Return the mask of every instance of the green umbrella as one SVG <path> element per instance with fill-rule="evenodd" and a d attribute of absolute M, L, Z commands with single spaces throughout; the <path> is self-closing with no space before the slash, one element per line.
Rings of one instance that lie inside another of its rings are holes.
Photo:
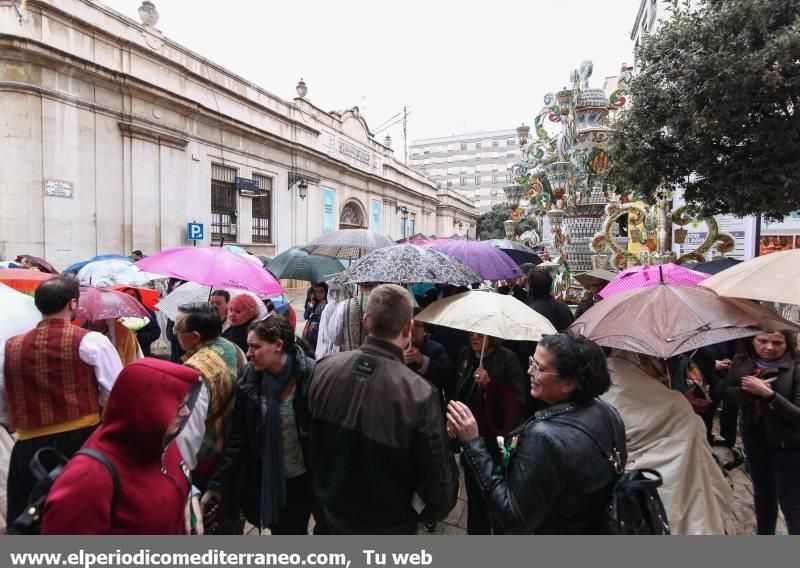
<path fill-rule="evenodd" d="M 344 271 L 344 266 L 338 259 L 310 254 L 298 247 L 293 247 L 280 254 L 267 264 L 266 268 L 278 279 L 292 279 L 309 281 L 313 283 L 322 282 L 327 276 Z"/>

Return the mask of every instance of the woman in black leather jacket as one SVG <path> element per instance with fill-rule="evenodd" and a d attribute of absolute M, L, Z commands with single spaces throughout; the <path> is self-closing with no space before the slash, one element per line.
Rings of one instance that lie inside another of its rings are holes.
<path fill-rule="evenodd" d="M 746 458 L 746 466 L 752 480 L 758 534 L 775 534 L 779 505 L 783 512 L 789 534 L 800 534 L 800 411 L 800 370 L 794 337 L 790 332 L 760 332 L 747 347 L 747 353 L 735 356 L 727 379 L 726 402 L 738 404 L 742 411 L 740 427 Z"/>
<path fill-rule="evenodd" d="M 461 442 L 465 462 L 479 483 L 493 518 L 502 524 L 506 532 L 548 534 L 588 534 L 600 532 L 605 506 L 609 503 L 613 487 L 626 459 L 624 424 L 615 409 L 596 398 L 610 387 L 610 379 L 602 349 L 586 338 L 567 332 L 543 337 L 530 361 L 531 395 L 551 405 L 539 411 L 519 429 L 511 433 L 505 445 L 510 453 L 507 464 L 497 463 L 488 452 L 484 440 L 479 437 L 477 425 L 468 407 L 457 401 L 451 402 L 448 409 L 448 432 Z M 599 449 L 585 431 L 590 432 L 608 452 Z M 616 469 L 609 461 L 609 452 L 617 457 Z"/>
<path fill-rule="evenodd" d="M 237 384 L 231 431 L 208 485 L 209 489 L 203 497 L 204 509 L 212 508 L 215 501 L 223 500 L 222 507 L 231 508 L 233 498 L 249 523 L 260 528 L 269 528 L 272 534 L 308 534 L 308 524 L 314 503 L 311 479 L 308 439 L 310 419 L 307 403 L 307 392 L 314 363 L 295 342 L 294 331 L 286 319 L 274 314 L 264 320 L 252 324 L 248 336 L 248 357 L 251 361 L 243 368 Z"/>

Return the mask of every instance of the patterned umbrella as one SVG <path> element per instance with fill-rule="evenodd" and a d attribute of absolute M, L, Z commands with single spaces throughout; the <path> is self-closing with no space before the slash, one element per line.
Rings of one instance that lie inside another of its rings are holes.
<path fill-rule="evenodd" d="M 107 288 L 81 287 L 77 319 L 84 321 L 97 321 L 107 319 L 115 319 L 123 317 L 146 318 L 150 316 L 144 306 L 131 296 L 113 289 Z"/>
<path fill-rule="evenodd" d="M 313 283 L 322 282 L 326 277 L 343 271 L 345 267 L 339 260 L 329 257 L 310 254 L 298 247 L 293 247 L 277 256 L 268 264 L 267 268 L 277 279 L 292 279 L 309 281 Z"/>
<path fill-rule="evenodd" d="M 491 240 L 483 241 L 497 248 L 510 257 L 513 261 L 519 265 L 527 263 L 531 263 L 535 265 L 542 263 L 542 259 L 536 254 L 534 250 L 524 244 L 506 239 L 493 239 Z"/>
<path fill-rule="evenodd" d="M 302 248 L 310 254 L 346 259 L 355 259 L 380 248 L 389 247 L 395 244 L 393 240 L 387 236 L 365 229 L 344 229 L 321 236 Z"/>
<path fill-rule="evenodd" d="M 434 249 L 407 244 L 401 244 L 377 250 L 356 261 L 348 268 L 329 281 L 342 284 L 373 282 L 405 284 L 422 283 L 446 283 L 458 286 L 465 286 L 482 281 L 481 277 L 460 261 Z"/>
<path fill-rule="evenodd" d="M 465 240 L 438 240 L 422 246 L 428 246 L 459 260 L 470 268 L 484 280 L 491 280 L 512 279 L 522 276 L 522 272 L 511 258 L 495 247 L 484 242 Z"/>
<path fill-rule="evenodd" d="M 742 300 L 721 297 L 711 290 L 700 286 L 683 286 L 667 284 L 657 284 L 620 293 L 598 302 L 573 323 L 570 328 L 603 346 L 617 348 L 662 358 L 667 358 L 705 346 L 755 335 L 762 329 L 796 330 L 799 326 L 758 305 Z"/>
<path fill-rule="evenodd" d="M 212 289 L 211 287 L 188 282 L 177 288 L 171 293 L 162 299 L 156 304 L 156 308 L 170 319 L 174 321 L 177 317 L 179 307 L 186 304 L 197 303 L 204 303 L 208 302 Z M 256 299 L 259 312 L 257 318 L 259 320 L 267 316 L 267 309 L 262 300 L 256 295 L 251 292 L 233 289 L 228 290 L 232 298 L 240 294 L 248 294 L 252 296 Z"/>
<path fill-rule="evenodd" d="M 623 292 L 644 287 L 651 286 L 661 283 L 688 286 L 696 286 L 701 281 L 706 279 L 709 275 L 690 270 L 675 264 L 670 263 L 656 266 L 636 266 L 619 273 L 598 295 L 604 298 Z"/>

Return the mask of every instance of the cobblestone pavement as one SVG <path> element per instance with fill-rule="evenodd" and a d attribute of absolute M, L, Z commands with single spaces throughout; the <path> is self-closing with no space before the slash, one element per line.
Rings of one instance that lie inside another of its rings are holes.
<path fill-rule="evenodd" d="M 752 484 L 749 476 L 744 469 L 743 465 L 730 472 L 728 480 L 733 490 L 734 500 L 730 522 L 732 534 L 751 535 L 756 534 L 755 514 L 753 505 Z M 443 522 L 438 523 L 434 531 L 430 533 L 420 526 L 419 534 L 466 534 L 466 493 L 464 488 L 463 472 L 460 478 L 460 486 L 458 500 L 455 507 Z M 301 333 L 304 325 L 303 316 L 303 305 L 305 298 L 306 289 L 288 289 L 287 294 L 297 314 L 297 334 Z M 714 447 L 714 451 L 722 463 L 730 461 L 731 457 L 730 453 L 727 449 Z M 777 534 L 788 534 L 781 514 L 778 521 Z"/>

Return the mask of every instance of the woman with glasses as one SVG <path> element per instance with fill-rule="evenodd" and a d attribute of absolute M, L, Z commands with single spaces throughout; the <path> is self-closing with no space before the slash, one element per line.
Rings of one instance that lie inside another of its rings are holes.
<path fill-rule="evenodd" d="M 609 502 L 613 486 L 627 459 L 624 426 L 615 409 L 597 398 L 609 388 L 610 380 L 604 355 L 600 347 L 584 337 L 568 332 L 543 337 L 530 361 L 529 373 L 532 397 L 549 404 L 506 439 L 507 457 L 497 461 L 488 450 L 486 441 L 479 436 L 479 427 L 469 407 L 458 401 L 451 402 L 448 408 L 448 432 L 461 442 L 463 460 L 472 477 L 476 480 L 493 519 L 501 524 L 506 532 L 548 534 L 588 534 L 601 532 L 605 506 Z"/>
<path fill-rule="evenodd" d="M 477 435 L 483 439 L 487 449 L 499 460 L 500 450 L 497 441 L 497 436 L 505 436 L 522 421 L 522 412 L 525 400 L 525 380 L 517 355 L 503 346 L 501 339 L 476 333 L 469 333 L 470 345 L 461 350 L 456 367 L 456 386 L 453 398 L 461 402 L 475 418 Z M 477 481 L 468 471 L 465 475 L 465 485 L 467 493 L 467 534 L 502 534 L 502 525 L 493 520 L 483 498 Z"/>

